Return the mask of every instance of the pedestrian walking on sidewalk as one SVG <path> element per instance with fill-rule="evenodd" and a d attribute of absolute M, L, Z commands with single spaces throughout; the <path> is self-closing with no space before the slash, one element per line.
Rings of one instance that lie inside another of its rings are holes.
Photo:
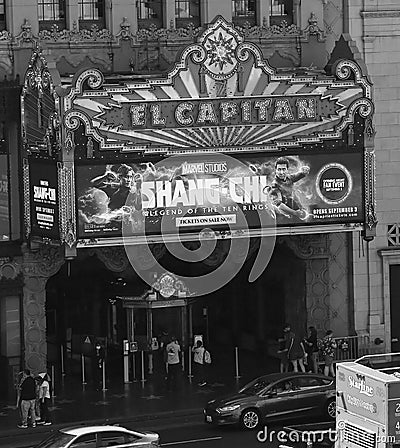
<path fill-rule="evenodd" d="M 29 369 L 24 369 L 24 375 L 25 377 L 21 385 L 21 401 L 22 423 L 17 427 L 24 429 L 28 428 L 28 416 L 30 416 L 32 424 L 32 427 L 36 427 L 36 415 L 35 411 L 36 397 L 36 386 L 35 381 Z"/>
<path fill-rule="evenodd" d="M 40 411 L 41 419 L 37 424 L 42 424 L 47 426 L 52 424 L 51 417 L 49 409 L 50 399 L 51 399 L 50 390 L 49 375 L 46 373 L 40 373 L 39 376 L 41 378 L 41 382 L 39 391 L 39 395 Z"/>
<path fill-rule="evenodd" d="M 167 359 L 167 366 L 168 370 L 167 377 L 167 390 L 176 390 L 178 387 L 178 385 L 181 365 L 180 367 L 180 357 L 181 349 L 179 344 L 176 338 L 172 337 L 170 342 L 166 345 Z"/>

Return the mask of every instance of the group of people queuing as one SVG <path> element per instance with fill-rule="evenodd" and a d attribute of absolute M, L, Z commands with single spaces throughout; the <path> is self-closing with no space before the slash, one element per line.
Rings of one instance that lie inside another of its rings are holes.
<path fill-rule="evenodd" d="M 278 353 L 280 356 L 280 372 L 288 372 L 291 365 L 294 372 L 304 372 L 308 371 L 314 373 L 319 373 L 319 360 L 322 358 L 324 364 L 323 373 L 327 376 L 335 377 L 334 362 L 335 350 L 337 346 L 336 342 L 333 337 L 333 330 L 327 330 L 323 339 L 318 339 L 316 327 L 310 326 L 308 329 L 308 335 L 303 338 L 293 332 L 290 325 L 286 324 L 283 330 L 284 336 L 279 340 L 282 345 Z"/>
<path fill-rule="evenodd" d="M 38 425 L 50 425 L 52 424 L 50 411 L 49 408 L 51 397 L 50 376 L 46 373 L 39 373 L 35 378 L 28 368 L 18 374 L 18 378 L 16 386 L 17 392 L 17 401 L 16 405 L 21 421 L 18 427 L 22 429 L 28 428 L 28 425 L 35 427 Z"/>
<path fill-rule="evenodd" d="M 176 390 L 179 386 L 181 379 L 183 366 L 182 365 L 182 355 L 183 357 L 181 346 L 178 340 L 175 336 L 169 337 L 167 332 L 164 332 L 159 339 L 158 354 L 159 352 L 158 363 L 162 373 L 165 374 L 167 389 L 170 390 Z M 193 372 L 195 380 L 200 387 L 207 385 L 207 369 L 211 362 L 211 356 L 209 351 L 204 346 L 202 340 L 196 340 L 196 341 L 191 350 Z"/>

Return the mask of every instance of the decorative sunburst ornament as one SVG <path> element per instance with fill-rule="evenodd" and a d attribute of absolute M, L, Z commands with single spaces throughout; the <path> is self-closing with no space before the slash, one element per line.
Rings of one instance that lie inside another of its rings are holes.
<path fill-rule="evenodd" d="M 212 39 L 210 36 L 209 41 L 210 47 L 207 51 L 208 56 L 210 59 L 210 65 L 219 65 L 220 70 L 224 69 L 225 64 L 229 64 L 233 65 L 234 63 L 233 59 L 234 55 L 234 39 L 231 37 L 224 37 L 220 31 L 218 38 Z"/>

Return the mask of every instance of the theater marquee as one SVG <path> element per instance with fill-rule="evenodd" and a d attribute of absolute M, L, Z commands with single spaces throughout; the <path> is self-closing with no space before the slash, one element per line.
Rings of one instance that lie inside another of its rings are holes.
<path fill-rule="evenodd" d="M 196 43 L 185 48 L 175 66 L 166 76 L 146 79 L 125 75 L 108 78 L 98 69 L 88 69 L 76 74 L 68 87 L 54 91 L 56 113 L 52 115 L 51 125 L 60 133 L 59 185 L 62 189 L 60 222 L 61 240 L 72 246 L 123 244 L 123 223 L 131 224 L 131 243 L 141 243 L 146 235 L 155 243 L 178 232 L 193 240 L 206 228 L 213 228 L 216 236 L 265 235 L 274 230 L 281 234 L 341 231 L 359 229 L 372 234 L 376 224 L 374 186 L 374 164 L 371 84 L 358 63 L 351 60 L 336 60 L 329 76 L 309 70 L 277 71 L 265 61 L 258 46 L 248 40 L 220 16 L 205 30 Z M 286 174 L 292 181 L 289 193 L 279 193 L 276 163 L 281 158 L 287 159 Z M 277 229 L 273 230 L 262 220 L 266 215 L 275 217 Z M 166 230 L 161 228 L 162 218 L 168 224 Z M 62 203 L 67 196 L 76 200 Z"/>

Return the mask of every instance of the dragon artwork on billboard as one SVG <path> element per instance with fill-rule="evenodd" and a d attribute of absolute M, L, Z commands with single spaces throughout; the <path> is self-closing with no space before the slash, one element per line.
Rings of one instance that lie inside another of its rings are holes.
<path fill-rule="evenodd" d="M 139 163 L 104 165 L 86 165 L 77 167 L 77 204 L 79 220 L 79 233 L 81 237 L 121 236 L 122 221 L 129 222 L 132 234 L 159 234 L 163 223 L 163 231 L 180 232 L 198 231 L 205 227 L 240 229 L 238 214 L 243 213 L 249 228 L 260 227 L 259 214 L 268 214 L 275 219 L 278 226 L 290 226 L 329 223 L 361 222 L 363 218 L 362 181 L 361 177 L 362 157 L 360 153 L 287 155 L 247 157 L 243 159 L 220 156 L 183 157 L 175 156 L 156 163 Z"/>

